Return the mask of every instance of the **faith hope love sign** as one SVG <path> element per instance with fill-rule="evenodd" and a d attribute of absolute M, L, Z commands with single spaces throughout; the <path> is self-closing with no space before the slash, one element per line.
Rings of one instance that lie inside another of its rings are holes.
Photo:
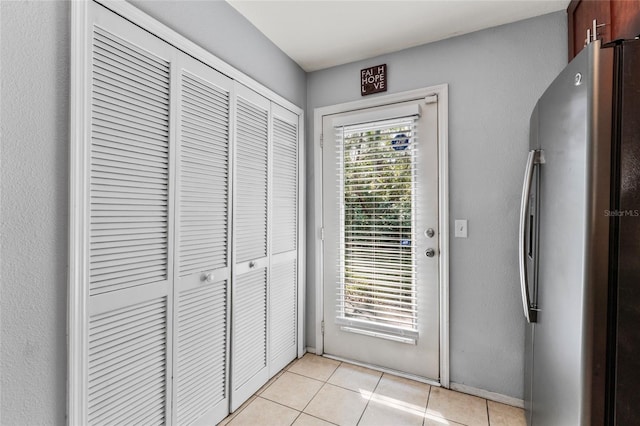
<path fill-rule="evenodd" d="M 360 78 L 361 80 L 361 96 L 369 95 L 375 93 L 387 91 L 387 64 L 383 64 L 361 70 Z"/>

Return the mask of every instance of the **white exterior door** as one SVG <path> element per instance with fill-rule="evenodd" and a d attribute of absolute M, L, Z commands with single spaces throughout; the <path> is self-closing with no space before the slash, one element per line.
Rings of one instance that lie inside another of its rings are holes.
<path fill-rule="evenodd" d="M 438 154 L 437 102 L 434 97 L 430 101 L 420 100 L 323 117 L 323 241 L 324 353 L 439 381 L 439 295 Z"/>

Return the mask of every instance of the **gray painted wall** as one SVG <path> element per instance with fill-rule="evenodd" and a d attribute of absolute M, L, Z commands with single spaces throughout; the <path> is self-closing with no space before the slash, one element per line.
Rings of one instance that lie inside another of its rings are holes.
<path fill-rule="evenodd" d="M 206 1 L 199 0 L 189 1 L 128 0 L 133 4 L 146 13 L 222 59 L 301 108 L 306 106 L 306 74 L 300 67 L 225 1 L 220 0 Z"/>
<path fill-rule="evenodd" d="M 66 398 L 66 350 L 68 197 L 70 26 L 69 3 L 57 1 L 18 2 L 0 1 L 0 62 L 1 138 L 0 206 L 1 234 L 0 271 L 1 275 L 0 312 L 1 319 L 0 352 L 1 424 L 13 425 L 65 424 Z M 292 61 L 225 2 L 161 2 L 139 4 L 149 14 L 155 17 L 296 104 L 304 107 L 306 100 L 306 74 Z"/>
<path fill-rule="evenodd" d="M 451 381 L 521 399 L 523 395 L 523 357 L 524 325 L 518 285 L 517 246 L 518 215 L 522 174 L 528 146 L 528 126 L 530 113 L 539 96 L 567 62 L 567 25 L 565 12 L 547 15 L 393 53 L 375 58 L 315 72 L 308 74 L 307 91 L 308 142 L 307 159 L 309 180 L 307 207 L 309 214 L 308 242 L 314 242 L 318 225 L 314 224 L 313 157 L 313 108 L 360 99 L 359 69 L 384 63 L 388 66 L 388 94 L 444 83 L 449 83 L 449 137 L 450 219 L 469 219 L 469 239 L 455 239 L 450 229 L 450 349 Z M 315 246 L 310 243 L 307 255 L 307 346 L 315 347 Z"/>
<path fill-rule="evenodd" d="M 390 93 L 446 82 L 450 84 L 450 140 L 451 218 L 469 218 L 469 240 L 452 240 L 451 289 L 452 381 L 517 397 L 522 396 L 522 322 L 518 300 L 515 240 L 521 166 L 527 148 L 527 119 L 535 101 L 566 61 L 566 19 L 562 12 L 310 74 L 307 82 L 305 73 L 225 2 L 133 2 L 135 5 L 296 104 L 308 107 L 307 116 L 312 117 L 313 108 L 358 99 L 358 69 L 384 62 L 389 65 Z M 1 424 L 65 424 L 66 399 L 66 332 L 69 99 L 69 4 L 64 2 L 1 2 L 0 7 L 1 108 L 0 209 L 1 230 L 0 349 Z M 314 267 L 309 263 L 308 320 L 315 318 Z M 307 322 L 308 346 L 314 346 L 314 323 Z M 313 179 L 312 156 L 309 150 L 309 190 Z M 312 246 L 307 258 L 314 259 Z M 311 119 L 308 135 L 313 135 Z"/>
<path fill-rule="evenodd" d="M 1 278 L 0 308 L 1 312 L 0 385 L 2 389 L 0 411 L 2 425 L 30 425 L 63 424 L 65 420 L 66 390 L 66 280 L 67 254 L 69 107 L 69 4 L 48 2 L 13 2 L 1 1 L 0 6 L 0 47 L 1 73 L 0 84 L 2 155 L 0 160 Z"/>

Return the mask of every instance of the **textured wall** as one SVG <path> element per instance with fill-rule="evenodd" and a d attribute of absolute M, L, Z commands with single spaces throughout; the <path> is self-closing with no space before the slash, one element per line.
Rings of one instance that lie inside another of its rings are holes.
<path fill-rule="evenodd" d="M 1 1 L 0 55 L 2 64 L 0 82 L 2 155 L 1 160 L 1 293 L 0 297 L 1 317 L 1 424 L 6 425 L 29 425 L 64 424 L 66 397 L 66 316 L 68 160 L 69 82 L 69 4 L 54 2 L 11 2 Z"/>
<path fill-rule="evenodd" d="M 0 425 L 25 425 L 66 424 L 66 351 L 68 198 L 70 25 L 69 3 L 60 1 L 0 1 L 0 48 L 1 151 L 0 194 L 1 246 L 0 269 L 1 279 L 0 310 L 1 314 L 0 383 L 1 392 Z M 306 73 L 225 2 L 159 2 L 136 4 L 155 17 L 301 107 L 306 103 Z"/>
<path fill-rule="evenodd" d="M 558 12 L 350 64 L 310 73 L 307 82 L 308 151 L 309 176 L 313 177 L 313 108 L 360 99 L 359 69 L 386 62 L 388 69 L 388 94 L 444 83 L 449 83 L 449 140 L 450 220 L 465 218 L 469 220 L 469 239 L 455 239 L 450 229 L 450 343 L 451 381 L 517 398 L 523 395 L 523 356 L 524 328 L 518 281 L 517 248 L 518 215 L 523 167 L 528 147 L 528 126 L 531 110 L 546 87 L 566 64 L 567 28 L 565 12 Z M 314 245 L 310 244 L 307 256 L 307 345 L 315 347 L 315 290 Z M 313 221 L 314 201 L 313 182 L 307 184 L 309 221 L 307 239 L 315 242 L 317 228 Z"/>

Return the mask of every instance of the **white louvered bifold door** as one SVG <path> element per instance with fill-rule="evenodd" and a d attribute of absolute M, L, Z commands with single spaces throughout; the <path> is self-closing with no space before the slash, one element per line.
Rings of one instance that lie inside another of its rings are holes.
<path fill-rule="evenodd" d="M 239 405 L 261 387 L 268 380 L 268 347 L 267 330 L 269 239 L 268 231 L 269 215 L 268 207 L 269 129 L 270 102 L 265 98 L 239 84 L 235 84 L 236 93 L 235 104 L 234 186 L 233 243 L 234 247 L 233 254 L 235 266 L 232 288 L 232 338 L 231 411 L 235 410 Z"/>
<path fill-rule="evenodd" d="M 175 269 L 174 348 L 174 425 L 215 424 L 224 418 L 228 412 L 228 366 L 229 342 L 228 335 L 230 267 L 230 105 L 232 80 L 187 55 L 180 55 L 178 71 L 179 102 L 177 118 L 176 183 Z"/>
<path fill-rule="evenodd" d="M 90 74 L 90 123 L 86 151 L 88 204 L 86 208 L 87 237 L 86 262 L 88 353 L 86 359 L 86 418 L 83 424 L 125 425 L 140 424 L 165 424 L 171 417 L 170 403 L 171 353 L 168 349 L 172 338 L 171 320 L 173 263 L 172 254 L 172 200 L 170 139 L 171 81 L 172 52 L 168 45 L 136 26 L 92 2 L 89 10 L 91 23 L 89 48 Z"/>
<path fill-rule="evenodd" d="M 272 133 L 271 202 L 272 216 L 270 241 L 271 245 L 269 295 L 269 355 L 271 376 L 277 373 L 297 356 L 297 337 L 298 237 L 298 116 L 275 104 L 272 104 Z"/>

